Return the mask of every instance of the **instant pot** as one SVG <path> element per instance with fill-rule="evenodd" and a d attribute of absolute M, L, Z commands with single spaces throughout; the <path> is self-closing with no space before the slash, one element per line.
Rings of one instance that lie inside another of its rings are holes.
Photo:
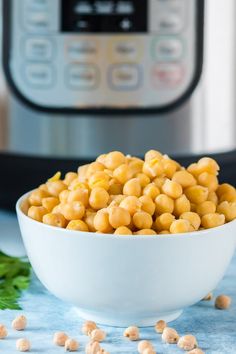
<path fill-rule="evenodd" d="M 223 179 L 232 180 L 235 167 L 235 134 L 234 115 L 230 116 L 229 126 L 222 131 L 222 116 L 209 121 L 204 108 L 204 98 L 203 89 L 205 62 L 203 51 L 205 33 L 204 24 L 204 0 L 7 0 L 3 0 L 3 63 L 6 79 L 13 95 L 6 93 L 4 103 L 7 108 L 0 119 L 0 160 L 1 168 L 0 183 L 0 206 L 11 206 L 20 194 L 45 180 L 57 170 L 65 171 L 75 169 L 81 164 L 93 159 L 99 154 L 113 150 L 121 150 L 126 153 L 140 155 L 151 148 L 160 150 L 177 158 L 183 163 L 188 163 L 202 154 L 216 154 L 219 161 L 223 166 Z M 225 144 L 217 139 L 209 146 L 209 134 L 213 130 L 225 135 Z"/>

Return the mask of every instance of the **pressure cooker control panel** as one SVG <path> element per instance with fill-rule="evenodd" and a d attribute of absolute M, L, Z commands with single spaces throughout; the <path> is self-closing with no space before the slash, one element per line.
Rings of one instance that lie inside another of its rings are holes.
<path fill-rule="evenodd" d="M 10 82 L 18 94 L 26 101 L 38 107 L 56 111 L 66 109 L 73 111 L 92 109 L 157 109 L 167 108 L 190 94 L 199 78 L 201 70 L 202 48 L 203 0 L 20 0 L 5 0 L 5 44 L 7 48 L 5 55 L 5 68 Z"/>

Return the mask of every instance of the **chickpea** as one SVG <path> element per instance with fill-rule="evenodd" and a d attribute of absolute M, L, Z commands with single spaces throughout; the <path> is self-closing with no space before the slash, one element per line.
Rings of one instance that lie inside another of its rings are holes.
<path fill-rule="evenodd" d="M 223 214 L 213 213 L 209 213 L 211 214 L 207 214 L 202 217 L 202 226 L 206 229 L 217 227 L 223 225 L 225 222 L 225 216 Z"/>
<path fill-rule="evenodd" d="M 217 208 L 217 212 L 221 214 L 224 214 L 226 222 L 229 222 L 235 219 L 236 217 L 236 202 L 232 203 L 227 202 L 229 201 L 225 201 L 221 203 L 220 203 Z"/>
<path fill-rule="evenodd" d="M 82 183 L 86 181 L 87 179 L 87 173 L 89 166 L 89 164 L 85 165 L 79 166 L 78 171 L 78 181 Z"/>
<path fill-rule="evenodd" d="M 59 201 L 63 204 L 67 203 L 69 194 L 71 192 L 68 190 L 63 190 L 59 195 Z"/>
<path fill-rule="evenodd" d="M 99 187 L 105 189 L 107 192 L 110 186 L 109 183 L 110 178 L 108 174 L 106 172 L 102 171 L 99 171 L 95 173 L 89 178 L 89 182 L 88 182 L 90 189 L 98 188 Z"/>
<path fill-rule="evenodd" d="M 160 231 L 159 234 L 160 235 L 161 235 L 164 234 L 162 235 L 169 234 L 171 233 L 167 230 L 162 230 L 164 231 Z"/>
<path fill-rule="evenodd" d="M 142 205 L 142 203 L 138 197 L 134 196 L 129 196 L 127 197 L 121 201 L 120 206 L 121 207 L 124 209 L 126 209 L 130 214 L 132 217 L 137 211 L 141 211 Z"/>
<path fill-rule="evenodd" d="M 43 198 L 42 201 L 42 206 L 49 212 L 51 212 L 54 208 L 56 206 L 59 204 L 59 199 L 54 197 L 46 197 L 48 198 Z"/>
<path fill-rule="evenodd" d="M 207 200 L 208 196 L 208 192 L 209 193 L 207 188 L 199 185 L 195 185 L 197 186 L 187 187 L 189 188 L 185 189 L 185 194 L 189 201 L 193 203 L 198 204 L 202 203 Z"/>
<path fill-rule="evenodd" d="M 122 153 L 118 151 L 114 151 L 112 152 L 111 152 L 106 155 L 104 163 L 107 169 L 114 170 L 119 166 L 126 163 L 126 158 L 123 153 Z"/>
<path fill-rule="evenodd" d="M 131 326 L 126 329 L 125 329 L 124 333 L 124 337 L 127 337 L 129 340 L 134 341 L 138 340 L 139 338 L 139 331 L 138 327 L 134 326 Z"/>
<path fill-rule="evenodd" d="M 189 221 L 190 225 L 193 227 L 194 231 L 198 230 L 201 224 L 201 219 L 199 215 L 197 213 L 193 212 L 186 212 L 180 215 L 180 219 L 183 219 Z"/>
<path fill-rule="evenodd" d="M 139 229 L 151 229 L 153 222 L 151 215 L 149 213 L 142 211 L 135 213 L 133 217 L 133 222 L 135 226 Z"/>
<path fill-rule="evenodd" d="M 25 329 L 27 325 L 27 320 L 25 316 L 23 315 L 19 316 L 17 316 L 12 322 L 12 327 L 14 330 L 21 331 Z"/>
<path fill-rule="evenodd" d="M 171 213 L 172 215 L 174 208 L 174 201 L 168 196 L 164 194 L 161 194 L 157 196 L 155 200 L 156 208 L 156 212 L 159 216 L 160 215 L 164 213 Z"/>
<path fill-rule="evenodd" d="M 224 194 L 220 197 L 219 201 L 220 203 L 224 201 L 232 202 L 236 202 L 236 192 L 232 193 L 230 192 L 228 192 Z"/>
<path fill-rule="evenodd" d="M 116 183 L 114 179 L 112 181 L 111 179 L 109 183 L 110 185 L 108 192 L 111 195 L 118 195 L 122 194 L 123 189 L 123 185 L 119 183 Z"/>
<path fill-rule="evenodd" d="M 219 182 L 218 183 L 218 178 L 214 175 L 207 172 L 204 172 L 198 176 L 198 181 L 199 185 L 201 185 L 208 188 L 209 192 L 213 192 L 217 190 Z"/>
<path fill-rule="evenodd" d="M 152 200 L 156 200 L 155 199 L 159 194 L 160 196 L 160 189 L 153 183 L 151 183 L 147 185 L 143 190 L 143 195 L 149 196 Z"/>
<path fill-rule="evenodd" d="M 163 159 L 162 162 L 164 168 L 164 172 L 166 176 L 166 177 L 171 179 L 175 173 L 177 169 L 177 165 L 176 162 L 170 159 Z"/>
<path fill-rule="evenodd" d="M 67 226 L 67 229 L 77 231 L 85 232 L 89 232 L 89 229 L 87 225 L 84 221 L 80 220 L 73 220 L 69 222 Z"/>
<path fill-rule="evenodd" d="M 188 354 L 206 354 L 199 348 L 195 348 L 197 349 L 194 349 L 190 351 L 188 351 Z"/>
<path fill-rule="evenodd" d="M 89 336 L 91 332 L 95 329 L 97 329 L 97 326 L 95 322 L 91 321 L 86 321 L 83 325 L 81 330 L 83 334 Z"/>
<path fill-rule="evenodd" d="M 31 347 L 31 345 L 28 339 L 22 338 L 20 339 L 18 339 L 16 343 L 16 349 L 21 352 L 25 352 L 30 351 Z"/>
<path fill-rule="evenodd" d="M 184 336 L 183 336 L 179 338 L 178 343 L 177 342 L 178 347 L 186 351 L 188 351 L 192 350 L 198 346 L 196 338 L 193 335 L 189 334 Z"/>
<path fill-rule="evenodd" d="M 72 352 L 77 351 L 79 347 L 79 344 L 77 340 L 73 339 L 67 339 L 65 343 L 65 351 Z"/>
<path fill-rule="evenodd" d="M 114 178 L 122 184 L 125 184 L 128 180 L 132 178 L 133 174 L 131 169 L 130 168 L 127 164 L 122 164 L 115 169 L 113 174 Z"/>
<path fill-rule="evenodd" d="M 180 220 L 176 220 L 171 224 L 170 229 L 170 233 L 172 234 L 185 233 L 190 231 L 190 222 L 188 220 L 182 219 L 178 219 Z"/>
<path fill-rule="evenodd" d="M 133 196 L 140 197 L 141 195 L 141 187 L 140 182 L 138 178 L 134 178 L 125 183 L 123 190 L 123 194 L 129 196 Z"/>
<path fill-rule="evenodd" d="M 215 213 L 216 211 L 216 206 L 213 202 L 209 201 L 206 201 L 202 203 L 197 205 L 196 207 L 196 211 L 199 216 L 203 216 L 203 215 L 211 213 Z"/>
<path fill-rule="evenodd" d="M 96 161 L 91 163 L 88 166 L 86 173 L 86 175 L 88 179 L 97 172 L 102 171 L 104 171 L 105 167 L 101 162 Z"/>
<path fill-rule="evenodd" d="M 107 206 L 109 199 L 109 195 L 107 191 L 103 188 L 99 187 L 92 189 L 89 199 L 89 203 L 92 208 L 96 210 L 104 208 Z"/>
<path fill-rule="evenodd" d="M 198 161 L 197 166 L 198 175 L 204 172 L 207 172 L 211 174 L 217 175 L 220 168 L 216 161 L 214 159 L 207 157 L 203 157 Z"/>
<path fill-rule="evenodd" d="M 229 296 L 223 295 L 221 295 L 217 297 L 215 301 L 215 306 L 217 309 L 224 310 L 228 309 L 231 305 L 232 300 L 231 299 Z"/>
<path fill-rule="evenodd" d="M 128 211 L 127 210 L 120 207 L 113 207 L 109 209 L 109 222 L 112 227 L 116 229 L 120 227 L 121 226 L 127 226 L 129 225 L 131 221 L 131 217 Z"/>
<path fill-rule="evenodd" d="M 47 182 L 47 187 L 50 194 L 55 197 L 58 197 L 59 195 L 63 190 L 67 189 L 67 185 L 60 180 L 55 181 Z"/>
<path fill-rule="evenodd" d="M 142 354 L 143 354 L 144 350 L 148 349 L 152 349 L 153 351 L 153 347 L 152 343 L 146 340 L 143 340 L 139 342 L 138 347 L 138 349 L 137 347 L 139 353 Z"/>
<path fill-rule="evenodd" d="M 141 207 L 142 211 L 144 211 L 151 215 L 153 215 L 155 212 L 155 208 L 156 208 L 155 204 L 151 198 L 149 196 L 145 195 L 143 197 L 142 195 L 139 199 L 142 205 Z"/>
<path fill-rule="evenodd" d="M 216 191 L 218 197 L 220 197 L 225 194 L 229 193 L 231 194 L 235 194 L 235 188 L 229 184 L 228 183 L 224 183 L 224 184 L 219 185 Z"/>
<path fill-rule="evenodd" d="M 200 173 L 198 171 L 198 167 L 197 163 L 193 163 L 189 165 L 187 169 L 187 171 L 191 174 L 196 178 Z"/>
<path fill-rule="evenodd" d="M 176 217 L 178 217 L 182 214 L 191 210 L 191 204 L 190 202 L 184 194 L 182 195 L 174 201 L 174 212 L 173 212 Z"/>
<path fill-rule="evenodd" d="M 99 342 L 93 341 L 92 341 L 88 343 L 85 350 L 85 354 L 98 354 L 101 350 L 101 348 Z"/>
<path fill-rule="evenodd" d="M 128 163 L 130 164 L 128 164 L 133 176 L 137 174 L 142 172 L 144 162 L 140 159 L 136 158 L 132 158 L 132 160 Z"/>
<path fill-rule="evenodd" d="M 90 337 L 92 341 L 94 341 L 101 342 L 105 340 L 106 336 L 106 332 L 100 329 L 95 329 L 90 333 Z"/>
<path fill-rule="evenodd" d="M 24 199 L 26 200 L 23 200 L 20 207 L 22 212 L 26 215 L 28 215 L 28 211 L 30 207 L 30 203 L 29 203 L 28 199 Z"/>
<path fill-rule="evenodd" d="M 161 190 L 161 189 L 167 178 L 168 177 L 155 177 L 157 178 L 153 179 L 153 183 Z"/>
<path fill-rule="evenodd" d="M 58 213 L 50 213 L 43 216 L 43 223 L 48 225 L 61 228 L 65 228 L 66 224 L 66 220 L 64 216 L 62 214 Z"/>
<path fill-rule="evenodd" d="M 89 201 L 89 193 L 87 189 L 78 188 L 78 189 L 69 192 L 67 199 L 67 202 L 70 203 L 77 201 L 81 202 L 85 207 L 88 207 Z"/>
<path fill-rule="evenodd" d="M 160 231 L 169 230 L 171 225 L 175 219 L 175 216 L 170 213 L 163 213 L 163 214 L 157 217 L 154 225 L 156 230 L 160 232 Z"/>
<path fill-rule="evenodd" d="M 143 166 L 143 173 L 147 175 L 149 177 L 153 179 L 153 178 L 161 176 L 164 172 L 164 170 L 162 162 L 159 158 L 155 158 L 151 160 L 145 162 Z"/>
<path fill-rule="evenodd" d="M 197 184 L 197 182 L 193 175 L 187 171 L 185 170 L 180 170 L 182 171 L 178 171 L 173 175 L 172 180 L 173 181 L 179 183 L 183 188 L 187 188 L 193 186 Z"/>
<path fill-rule="evenodd" d="M 160 160 L 162 160 L 163 156 L 159 151 L 153 150 L 149 150 L 145 155 L 145 161 L 149 161 L 154 159 L 156 158 Z"/>
<path fill-rule="evenodd" d="M 150 185 L 150 179 L 146 174 L 142 173 L 139 173 L 135 175 L 135 178 L 138 178 L 139 182 L 140 182 L 141 188 L 145 188 L 149 183 Z"/>
<path fill-rule="evenodd" d="M 167 327 L 165 328 L 164 329 L 162 335 L 162 339 L 164 343 L 174 344 L 178 342 L 179 338 L 179 336 L 176 330 L 172 328 Z"/>
<path fill-rule="evenodd" d="M 88 183 L 86 181 L 82 182 L 78 182 L 80 181 L 77 179 L 75 179 L 68 187 L 68 191 L 72 191 L 77 189 L 80 188 L 85 189 L 89 189 Z"/>
<path fill-rule="evenodd" d="M 7 337 L 8 333 L 7 328 L 2 324 L 0 324 L 0 339 L 3 339 Z"/>
<path fill-rule="evenodd" d="M 43 197 L 44 198 L 45 198 L 49 196 L 49 192 L 48 194 L 47 192 L 43 190 L 38 189 L 34 191 L 30 194 L 30 195 L 28 199 L 29 202 L 31 206 L 41 206 L 42 204 Z"/>
<path fill-rule="evenodd" d="M 98 156 L 96 160 L 98 162 L 99 162 L 105 166 L 105 162 L 107 154 L 102 154 Z"/>
<path fill-rule="evenodd" d="M 30 218 L 35 220 L 39 222 L 42 222 L 43 218 L 44 215 L 47 214 L 48 211 L 44 207 L 38 206 L 39 207 L 35 206 L 31 206 L 28 211 L 28 217 L 30 217 Z"/>
<path fill-rule="evenodd" d="M 136 232 L 135 231 L 135 235 L 139 235 L 143 236 L 148 235 L 156 235 L 156 232 L 152 229 L 142 229 L 140 230 Z"/>
<path fill-rule="evenodd" d="M 112 227 L 109 222 L 109 214 L 107 210 L 106 209 L 102 209 L 98 211 L 94 218 L 94 226 L 97 231 L 104 233 L 109 233 L 113 231 Z"/>
<path fill-rule="evenodd" d="M 84 218 L 84 220 L 88 227 L 90 233 L 91 232 L 95 232 L 96 230 L 94 226 L 94 219 L 96 215 L 96 212 L 88 213 L 86 211 L 86 214 Z"/>
<path fill-rule="evenodd" d="M 218 198 L 216 192 L 209 192 L 208 197 L 208 199 L 206 200 L 213 202 L 216 206 L 218 203 Z"/>
<path fill-rule="evenodd" d="M 63 183 L 64 182 L 68 187 L 72 182 L 73 181 L 78 178 L 78 174 L 74 172 L 70 172 L 66 173 Z"/>
<path fill-rule="evenodd" d="M 63 204 L 61 207 L 61 212 L 65 218 L 66 219 L 70 221 L 73 220 L 78 220 L 82 219 L 85 213 L 85 208 L 83 204 L 79 201 L 74 201 L 74 202 Z"/>
<path fill-rule="evenodd" d="M 167 326 L 167 323 L 163 320 L 161 320 L 157 322 L 155 326 L 155 329 L 157 333 L 161 333 L 162 334 L 164 330 Z"/>
<path fill-rule="evenodd" d="M 213 298 L 213 293 L 211 292 L 207 294 L 202 300 L 203 301 L 211 301 Z"/>
<path fill-rule="evenodd" d="M 182 186 L 176 182 L 172 181 L 168 179 L 167 179 L 163 185 L 162 188 L 163 193 L 164 193 L 170 197 L 174 199 L 176 199 L 180 197 L 182 195 L 183 191 Z"/>
<path fill-rule="evenodd" d="M 128 227 L 122 226 L 118 228 L 117 228 L 114 233 L 114 234 L 119 235 L 132 235 L 132 232 Z"/>

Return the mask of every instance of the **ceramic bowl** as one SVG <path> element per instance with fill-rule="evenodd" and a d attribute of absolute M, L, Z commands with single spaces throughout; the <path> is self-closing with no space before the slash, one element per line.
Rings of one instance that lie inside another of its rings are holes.
<path fill-rule="evenodd" d="M 181 313 L 183 309 L 196 303 L 216 287 L 218 283 L 222 278 L 230 262 L 236 248 L 236 220 L 217 228 L 185 234 L 152 236 L 121 236 L 73 231 L 49 226 L 30 219 L 21 210 L 21 205 L 28 195 L 24 195 L 17 203 L 16 209 L 23 239 L 29 259 L 36 274 L 45 287 L 55 296 L 76 306 L 81 317 L 102 324 L 122 327 L 134 324 L 140 326 L 150 326 L 160 319 L 168 321 L 176 319 Z"/>

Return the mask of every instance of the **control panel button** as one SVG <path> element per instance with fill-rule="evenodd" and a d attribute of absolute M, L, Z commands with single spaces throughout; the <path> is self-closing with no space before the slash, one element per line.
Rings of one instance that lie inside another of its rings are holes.
<path fill-rule="evenodd" d="M 53 70 L 51 66 L 46 64 L 27 64 L 25 67 L 25 74 L 27 82 L 32 86 L 40 88 L 47 87 L 51 86 L 53 83 Z"/>
<path fill-rule="evenodd" d="M 133 90 L 138 89 L 141 79 L 141 74 L 139 66 L 135 64 L 116 64 L 118 65 L 114 65 L 110 68 L 109 77 L 109 83 L 112 89 L 117 90 Z"/>
<path fill-rule="evenodd" d="M 92 41 L 86 40 L 81 41 L 79 38 L 77 41 L 71 41 L 67 43 L 66 44 L 66 53 L 70 60 L 77 60 L 90 59 L 94 57 L 96 58 L 97 51 L 97 47 L 96 43 Z"/>
<path fill-rule="evenodd" d="M 175 88 L 182 83 L 185 75 L 183 66 L 180 64 L 167 64 L 164 63 L 155 65 L 152 71 L 152 79 L 153 85 L 157 88 Z"/>
<path fill-rule="evenodd" d="M 53 47 L 52 43 L 49 39 L 43 38 L 30 38 L 25 41 L 25 55 L 28 60 L 43 61 L 51 60 L 53 55 Z"/>
<path fill-rule="evenodd" d="M 160 15 L 157 21 L 157 29 L 162 33 L 169 33 L 173 34 L 178 33 L 182 30 L 183 26 L 183 22 L 181 18 L 177 15 L 173 14 L 163 14 L 165 15 Z"/>
<path fill-rule="evenodd" d="M 48 7 L 49 3 L 50 0 L 25 0 L 25 7 L 29 10 L 43 10 L 41 9 L 45 10 Z"/>
<path fill-rule="evenodd" d="M 125 62 L 140 62 L 144 53 L 143 41 L 140 39 L 138 39 L 130 37 L 128 38 L 121 37 L 109 41 L 109 57 L 112 62 L 115 62 L 120 61 L 124 63 Z"/>
<path fill-rule="evenodd" d="M 183 42 L 181 39 L 165 38 L 160 38 L 158 39 L 154 39 L 152 47 L 152 53 L 154 60 L 163 61 L 175 61 L 181 59 L 181 58 L 183 54 Z"/>
<path fill-rule="evenodd" d="M 80 90 L 90 90 L 95 89 L 98 85 L 99 76 L 98 74 L 98 70 L 96 66 L 89 64 L 74 64 L 69 66 L 67 72 L 66 79 L 70 88 Z"/>

